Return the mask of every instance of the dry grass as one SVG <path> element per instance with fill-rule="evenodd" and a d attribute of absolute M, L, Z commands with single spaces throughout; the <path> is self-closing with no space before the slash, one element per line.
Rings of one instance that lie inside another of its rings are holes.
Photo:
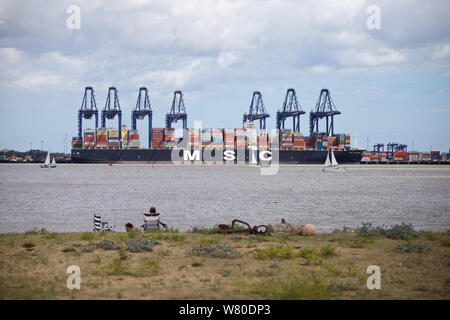
<path fill-rule="evenodd" d="M 415 244 L 411 248 L 426 246 L 430 250 L 398 250 L 398 245 L 405 246 L 403 242 L 382 236 L 362 238 L 357 234 L 344 232 L 321 234 L 311 237 L 278 234 L 271 237 L 171 232 L 137 234 L 136 238 L 159 240 L 152 251 L 135 253 L 97 248 L 93 245 L 106 238 L 123 247 L 129 237 L 124 233 L 50 233 L 31 232 L 27 234 L 0 234 L 0 299 L 450 299 L 450 250 L 447 233 L 424 233 L 407 243 Z M 237 258 L 203 255 L 198 256 L 186 254 L 192 249 L 201 246 L 223 246 L 237 249 L 239 254 Z M 81 270 L 81 290 L 70 290 L 66 288 L 66 267 L 77 264 Z M 381 290 L 367 290 L 366 285 L 367 275 L 366 270 L 369 265 L 378 265 L 381 269 Z"/>

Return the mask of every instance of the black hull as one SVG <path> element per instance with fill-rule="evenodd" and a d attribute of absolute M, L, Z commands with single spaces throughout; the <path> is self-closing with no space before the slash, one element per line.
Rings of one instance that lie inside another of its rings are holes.
<path fill-rule="evenodd" d="M 172 160 L 172 149 L 76 149 L 72 149 L 72 163 L 169 163 L 175 163 Z M 326 161 L 327 150 L 279 150 L 278 157 L 281 164 L 322 164 Z M 334 151 L 337 162 L 341 164 L 359 163 L 362 157 L 363 150 L 347 150 L 345 151 Z M 260 162 L 259 152 L 254 151 L 246 150 L 235 150 L 236 159 L 233 163 L 245 163 Z M 222 159 L 223 157 L 213 149 L 203 149 L 201 158 L 204 163 L 223 163 L 225 162 L 214 158 Z M 183 150 L 178 150 L 178 162 L 192 162 L 190 161 L 183 161 Z M 276 154 L 272 160 L 276 162 Z M 268 155 L 262 155 L 263 158 Z"/>

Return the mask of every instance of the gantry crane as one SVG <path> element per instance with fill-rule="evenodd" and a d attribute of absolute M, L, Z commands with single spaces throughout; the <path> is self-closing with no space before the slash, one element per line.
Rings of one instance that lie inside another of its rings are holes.
<path fill-rule="evenodd" d="M 111 87 L 108 89 L 108 93 L 105 105 L 105 107 L 102 111 L 101 115 L 102 121 L 102 127 L 106 128 L 106 119 L 114 119 L 117 114 L 118 118 L 118 126 L 119 140 L 122 140 L 121 133 L 122 114 L 121 112 L 120 105 L 118 97 L 118 92 L 116 88 L 115 87 Z"/>
<path fill-rule="evenodd" d="M 266 129 L 266 118 L 270 117 L 270 115 L 266 112 L 264 104 L 262 97 L 262 94 L 258 91 L 254 91 L 256 92 L 253 92 L 252 100 L 249 108 L 249 112 L 244 113 L 243 117 L 243 121 L 244 125 L 247 121 L 251 123 L 253 123 L 255 119 L 260 121 L 260 129 Z"/>
<path fill-rule="evenodd" d="M 373 146 L 373 150 L 374 152 L 378 152 L 378 154 L 381 150 L 384 151 L 384 149 L 385 145 L 382 143 L 378 143 Z"/>
<path fill-rule="evenodd" d="M 405 144 L 400 144 L 396 142 L 389 142 L 391 143 L 387 143 L 387 159 L 393 159 L 395 154 L 395 151 L 399 150 L 403 150 L 407 151 L 407 145 Z"/>
<path fill-rule="evenodd" d="M 78 113 L 78 137 L 82 139 L 82 119 L 91 119 L 95 115 L 95 126 L 94 131 L 98 126 L 98 112 L 95 99 L 94 89 L 91 87 L 86 87 L 83 98 L 81 107 Z"/>
<path fill-rule="evenodd" d="M 176 90 L 174 94 L 172 105 L 170 110 L 166 115 L 166 128 L 171 128 L 171 126 L 173 122 L 177 122 L 179 120 L 183 120 L 183 129 L 187 129 L 187 114 L 185 108 L 184 102 L 183 95 L 182 91 L 181 91 Z"/>
<path fill-rule="evenodd" d="M 285 99 L 283 103 L 283 107 L 277 113 L 276 119 L 277 125 L 277 129 L 285 129 L 285 120 L 289 117 L 293 117 L 293 128 L 292 130 L 296 132 L 300 132 L 300 116 L 306 112 L 302 110 L 298 101 L 295 89 L 289 88 L 286 93 Z"/>
<path fill-rule="evenodd" d="M 131 113 L 131 117 L 132 129 L 135 130 L 137 129 L 137 120 L 141 120 L 148 116 L 148 142 L 151 147 L 151 140 L 152 118 L 152 111 L 147 88 L 142 86 L 139 90 L 137 101 L 135 109 Z"/>
<path fill-rule="evenodd" d="M 342 113 L 337 110 L 332 99 L 331 98 L 330 93 L 328 89 L 322 89 L 319 96 L 315 109 L 310 112 L 310 132 L 319 132 L 319 119 L 326 118 L 326 132 L 328 136 L 333 135 L 334 133 L 334 116 Z"/>

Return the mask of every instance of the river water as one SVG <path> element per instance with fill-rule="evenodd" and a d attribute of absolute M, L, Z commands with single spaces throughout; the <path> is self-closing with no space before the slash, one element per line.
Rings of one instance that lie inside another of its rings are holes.
<path fill-rule="evenodd" d="M 130 222 L 136 226 L 143 224 L 143 213 L 154 205 L 161 214 L 161 220 L 171 227 L 184 231 L 193 226 L 211 226 L 222 223 L 229 223 L 236 218 L 255 224 L 279 223 L 282 217 L 289 222 L 313 223 L 319 232 L 325 232 L 346 226 L 355 227 L 365 222 L 371 222 L 377 225 L 394 225 L 402 222 L 411 223 L 418 229 L 441 231 L 450 229 L 450 166 L 347 165 L 344 173 L 324 173 L 319 165 L 290 166 L 282 165 L 276 175 L 262 175 L 259 168 L 234 165 L 230 166 L 140 165 L 61 164 L 55 169 L 41 169 L 38 164 L 0 164 L 0 233 L 23 232 L 36 227 L 56 232 L 68 232 L 91 231 L 93 227 L 93 213 L 101 214 L 103 219 L 116 226 L 116 230 L 122 230 L 125 223 Z"/>

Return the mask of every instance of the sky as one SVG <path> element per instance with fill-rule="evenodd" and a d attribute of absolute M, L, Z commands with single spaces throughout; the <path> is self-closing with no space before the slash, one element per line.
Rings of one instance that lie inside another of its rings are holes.
<path fill-rule="evenodd" d="M 301 130 L 306 136 L 309 132 L 309 111 L 314 108 L 322 88 L 328 88 L 336 107 L 342 114 L 335 117 L 335 133 L 349 133 L 352 137 L 352 145 L 365 149 L 376 143 L 400 142 L 419 151 L 437 150 L 450 152 L 450 1 L 433 0 L 411 1 L 315 0 L 307 1 L 259 0 L 149 1 L 139 0 L 117 1 L 97 0 L 75 1 L 0 1 L 0 149 L 7 148 L 22 151 L 43 147 L 55 152 L 70 151 L 70 139 L 77 134 L 77 111 L 80 107 L 85 86 L 93 86 L 98 109 L 103 110 L 109 86 L 115 86 L 118 90 L 124 123 L 131 126 L 131 110 L 135 107 L 139 88 L 147 86 L 153 113 L 153 127 L 163 127 L 165 114 L 170 110 L 174 90 L 183 90 L 189 128 L 194 126 L 194 120 L 202 120 L 203 127 L 220 128 L 242 127 L 242 114 L 248 111 L 253 91 L 261 91 L 266 110 L 271 116 L 267 121 L 268 130 L 276 127 L 276 112 L 281 106 L 288 88 L 296 89 L 300 106 L 307 113 L 301 117 Z M 138 121 L 142 144 L 146 147 L 147 121 Z M 93 120 L 85 120 L 82 126 L 93 128 Z M 108 121 L 108 126 L 117 123 Z"/>

